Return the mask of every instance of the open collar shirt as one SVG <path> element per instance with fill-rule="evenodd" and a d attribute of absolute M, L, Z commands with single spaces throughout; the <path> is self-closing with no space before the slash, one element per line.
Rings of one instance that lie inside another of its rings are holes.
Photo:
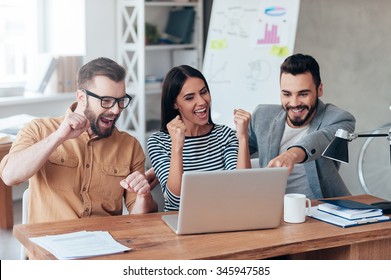
<path fill-rule="evenodd" d="M 130 211 L 134 203 L 136 195 L 123 189 L 120 185 L 120 181 L 135 170 L 144 173 L 145 156 L 140 144 L 134 137 L 125 132 L 120 132 L 115 128 L 111 136 L 104 138 L 90 137 L 87 132 L 82 133 L 79 137 L 67 140 L 50 155 L 47 161 L 29 181 L 30 194 L 29 205 L 29 223 L 54 221 L 77 218 L 85 218 L 98 216 L 121 215 L 123 210 L 123 202 Z M 10 153 L 23 150 L 45 138 L 58 129 L 64 117 L 36 119 L 19 131 L 16 141 L 13 144 Z M 7 158 L 4 159 L 0 167 L 0 171 L 4 168 Z M 75 103 L 67 110 L 68 115 L 75 107 Z"/>
<path fill-rule="evenodd" d="M 307 158 L 303 163 L 311 190 L 316 198 L 325 198 L 350 195 L 350 193 L 339 173 L 339 169 L 340 163 L 328 159 L 321 156 L 322 153 L 333 138 L 337 129 L 341 128 L 349 132 L 353 132 L 355 128 L 355 118 L 350 113 L 331 104 L 326 104 L 319 100 L 317 109 L 314 117 L 309 126 L 308 133 L 302 137 L 293 145 L 288 146 L 287 149 L 294 147 L 300 147 L 306 152 Z M 261 167 L 266 167 L 271 159 L 279 155 L 281 140 L 284 132 L 286 120 L 286 113 L 281 105 L 261 104 L 257 106 L 252 115 L 249 127 L 249 143 L 250 155 L 258 151 L 259 157 L 259 162 Z"/>

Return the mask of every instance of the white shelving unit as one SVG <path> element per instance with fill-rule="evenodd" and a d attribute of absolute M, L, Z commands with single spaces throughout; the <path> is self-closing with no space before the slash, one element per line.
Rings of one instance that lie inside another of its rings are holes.
<path fill-rule="evenodd" d="M 147 121 L 152 119 L 148 114 L 148 107 L 152 106 L 159 107 L 153 109 L 160 111 L 160 88 L 146 89 L 145 79 L 147 75 L 162 79 L 169 69 L 176 65 L 183 64 L 190 64 L 201 70 L 202 61 L 203 41 L 203 15 L 202 0 L 192 1 L 179 0 L 163 1 L 127 0 L 117 0 L 117 14 L 118 62 L 125 66 L 127 73 L 126 81 L 128 94 L 132 95 L 134 99 L 129 107 L 122 113 L 121 118 L 118 123 L 118 127 L 122 130 L 128 131 L 139 140 L 145 150 L 147 139 L 151 132 L 159 129 L 159 127 L 154 127 L 151 131 L 147 126 Z M 158 44 L 150 45 L 146 44 L 145 24 L 150 23 L 157 27 L 159 34 L 164 34 L 171 9 L 193 8 L 195 12 L 194 28 L 191 42 L 184 44 Z M 158 97 L 158 102 L 150 102 L 147 100 L 153 96 Z M 156 117 L 153 119 L 160 119 L 160 115 Z"/>

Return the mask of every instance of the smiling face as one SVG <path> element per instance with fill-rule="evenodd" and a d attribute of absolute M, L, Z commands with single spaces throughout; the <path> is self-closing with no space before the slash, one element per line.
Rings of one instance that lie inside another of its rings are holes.
<path fill-rule="evenodd" d="M 315 115 L 319 97 L 323 95 L 322 85 L 321 83 L 317 89 L 314 83 L 312 76 L 310 72 L 304 72 L 306 73 L 294 75 L 287 73 L 282 73 L 280 82 L 281 92 L 281 103 L 287 114 L 287 122 L 290 127 L 301 127 L 309 124 Z"/>
<path fill-rule="evenodd" d="M 114 128 L 115 124 L 121 113 L 123 109 L 119 108 L 118 103 L 116 103 L 113 107 L 108 109 L 102 108 L 100 99 L 91 96 L 87 96 L 83 91 L 85 100 L 84 114 L 90 123 L 89 135 L 96 135 L 101 138 L 107 137 L 111 135 Z M 100 75 L 95 77 L 93 83 L 90 84 L 88 90 L 100 96 L 111 96 L 117 98 L 123 97 L 125 94 L 125 85 L 124 81 L 118 82 L 113 81 L 108 78 Z"/>
<path fill-rule="evenodd" d="M 210 94 L 203 80 L 198 78 L 189 77 L 185 82 L 174 104 L 174 108 L 178 110 L 182 120 L 188 128 L 195 126 L 202 126 L 208 124 L 211 99 Z"/>

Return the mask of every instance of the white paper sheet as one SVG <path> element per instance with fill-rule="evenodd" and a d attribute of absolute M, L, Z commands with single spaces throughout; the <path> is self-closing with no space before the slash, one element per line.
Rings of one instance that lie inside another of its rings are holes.
<path fill-rule="evenodd" d="M 16 134 L 18 131 L 20 129 L 26 124 L 32 120 L 36 118 L 36 117 L 31 115 L 25 114 L 17 114 L 19 115 L 14 115 L 9 117 L 3 118 L 0 119 L 0 131 L 5 133 Z"/>
<path fill-rule="evenodd" d="M 54 255 L 57 259 L 75 259 L 110 254 L 119 253 L 131 250 L 131 248 L 124 246 L 116 241 L 108 232 L 100 231 L 81 231 L 72 233 L 56 235 L 52 235 L 40 237 L 30 238 L 31 241 L 42 247 Z"/>
<path fill-rule="evenodd" d="M 8 134 L 6 133 L 1 133 L 0 131 L 0 144 L 13 143 L 11 142 L 15 140 L 15 135 Z"/>

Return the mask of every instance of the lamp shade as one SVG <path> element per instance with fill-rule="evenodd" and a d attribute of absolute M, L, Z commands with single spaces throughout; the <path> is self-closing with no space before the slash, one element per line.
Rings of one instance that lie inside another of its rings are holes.
<path fill-rule="evenodd" d="M 324 157 L 337 161 L 345 163 L 348 163 L 349 159 L 348 152 L 348 144 L 349 140 L 347 139 L 342 138 L 338 137 L 335 137 L 330 143 L 325 150 L 322 155 Z"/>

